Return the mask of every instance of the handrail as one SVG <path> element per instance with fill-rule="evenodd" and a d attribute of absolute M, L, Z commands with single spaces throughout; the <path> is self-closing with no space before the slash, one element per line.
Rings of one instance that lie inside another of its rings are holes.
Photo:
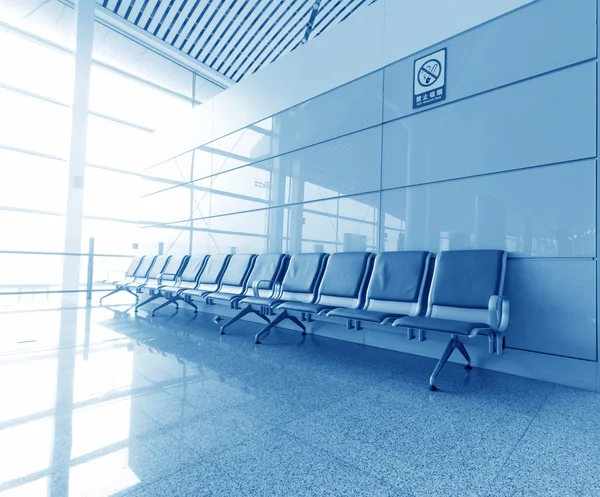
<path fill-rule="evenodd" d="M 0 250 L 0 254 L 28 255 L 51 255 L 66 256 L 83 256 L 87 257 L 90 256 L 90 253 L 74 253 L 60 252 L 24 251 L 4 250 Z M 127 255 L 125 254 L 98 254 L 94 253 L 93 256 L 96 257 L 105 257 L 126 258 L 130 258 L 135 256 L 132 254 Z"/>

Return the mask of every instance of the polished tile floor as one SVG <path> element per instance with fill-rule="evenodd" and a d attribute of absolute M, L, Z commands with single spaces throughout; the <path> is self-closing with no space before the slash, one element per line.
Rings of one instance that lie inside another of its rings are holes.
<path fill-rule="evenodd" d="M 254 346 L 255 324 L 241 324 L 222 337 L 208 316 L 180 313 L 174 317 L 136 318 L 100 308 L 77 309 L 0 314 L 0 496 L 200 496 L 204 495 L 255 496 L 339 495 L 358 496 L 600 496 L 600 394 L 582 391 L 475 369 L 469 373 L 450 363 L 439 378 L 440 392 L 428 392 L 427 379 L 435 363 L 428 359 L 283 331 L 273 332 L 263 345 Z"/>

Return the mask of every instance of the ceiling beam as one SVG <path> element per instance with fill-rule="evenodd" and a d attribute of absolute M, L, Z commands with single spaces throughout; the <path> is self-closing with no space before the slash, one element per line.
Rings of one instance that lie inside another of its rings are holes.
<path fill-rule="evenodd" d="M 102 6 L 101 4 L 97 3 L 96 7 L 96 19 L 104 25 L 129 38 L 132 38 L 141 45 L 158 53 L 176 62 L 191 71 L 201 75 L 210 81 L 226 89 L 233 85 L 234 81 L 188 55 L 173 47 L 158 37 L 153 35 Z M 74 8 L 74 2 L 71 0 L 58 0 L 68 7 Z"/>

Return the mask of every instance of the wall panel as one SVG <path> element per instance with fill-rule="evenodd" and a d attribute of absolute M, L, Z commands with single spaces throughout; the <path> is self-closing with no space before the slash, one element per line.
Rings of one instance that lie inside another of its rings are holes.
<path fill-rule="evenodd" d="M 556 257 L 596 257 L 595 232 L 595 185 L 596 181 L 595 160 L 585 161 L 530 169 L 391 190 L 382 192 L 383 236 L 385 250 L 428 250 L 435 252 L 444 249 L 502 249 L 510 251 L 513 256 Z"/>
<path fill-rule="evenodd" d="M 506 292 L 511 302 L 511 319 L 507 335 L 507 346 L 524 350 L 596 361 L 596 307 L 597 297 L 596 290 L 595 261 L 562 261 L 510 260 L 508 266 L 506 286 Z"/>
<path fill-rule="evenodd" d="M 401 186 L 532 166 L 592 157 L 596 156 L 596 67 L 594 62 L 590 62 L 455 103 L 417 114 L 384 125 L 382 178 L 386 187 Z"/>
<path fill-rule="evenodd" d="M 463 98 L 595 57 L 596 19 L 596 0 L 579 0 L 575 9 L 572 3 L 561 0 L 545 0 L 537 2 L 514 14 L 503 17 L 422 51 L 418 54 L 395 63 L 385 68 L 384 121 L 395 119 L 417 112 L 412 109 L 412 87 L 413 61 L 428 53 L 432 53 L 445 46 L 448 50 L 447 93 L 447 102 Z"/>

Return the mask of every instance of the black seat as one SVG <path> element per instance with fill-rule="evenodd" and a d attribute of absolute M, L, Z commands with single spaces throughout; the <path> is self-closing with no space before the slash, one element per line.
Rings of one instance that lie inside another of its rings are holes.
<path fill-rule="evenodd" d="M 121 291 L 127 291 L 131 293 L 123 286 L 134 281 L 137 271 L 141 263 L 145 256 L 137 256 L 132 259 L 128 268 L 125 273 L 121 279 L 115 279 L 111 277 L 109 271 L 109 278 L 95 282 L 97 283 L 114 285 L 116 288 L 100 298 L 100 303 L 102 306 L 103 299 L 107 297 L 117 293 Z M 119 273 L 123 274 L 122 272 Z"/>
<path fill-rule="evenodd" d="M 246 290 L 248 279 L 254 264 L 257 255 L 253 254 L 236 254 L 231 256 L 226 269 L 222 277 L 218 291 L 208 293 L 205 297 L 207 304 L 213 304 L 217 302 L 224 302 L 229 304 L 237 297 L 241 297 Z"/>
<path fill-rule="evenodd" d="M 271 298 L 275 290 L 277 284 L 280 284 L 286 269 L 289 258 L 286 254 L 261 254 L 256 259 L 248 280 L 245 291 L 241 295 L 221 292 L 208 294 L 209 299 L 216 302 L 220 301 L 224 303 L 228 303 L 234 308 L 239 307 L 239 303 L 247 296 L 254 294 L 260 298 Z M 265 314 L 253 308 L 252 305 L 246 305 L 239 313 L 221 326 L 220 331 L 223 335 L 225 329 L 246 315 L 252 313 L 256 314 L 268 323 L 271 321 Z"/>
<path fill-rule="evenodd" d="M 306 302 L 290 301 L 279 304 L 276 309 L 286 311 L 296 311 L 302 313 L 302 319 L 309 318 L 313 314 L 322 314 L 339 306 L 354 310 L 362 306 L 372 265 L 373 254 L 366 252 L 342 252 L 332 254 L 328 260 L 315 302 L 311 303 Z"/>
<path fill-rule="evenodd" d="M 172 303 L 176 303 L 176 308 L 178 308 L 177 302 L 181 300 L 187 303 L 197 311 L 195 304 L 185 301 L 181 294 L 185 289 L 192 289 L 196 287 L 200 275 L 204 269 L 209 256 L 204 254 L 196 254 L 189 258 L 183 271 L 174 283 L 166 284 L 159 289 L 160 294 L 168 300 L 152 310 L 152 317 L 159 310 Z"/>
<path fill-rule="evenodd" d="M 160 255 L 155 257 L 151 267 L 147 274 L 146 279 L 140 283 L 138 281 L 134 281 L 125 285 L 125 287 L 135 292 L 137 297 L 141 290 L 144 285 L 157 281 L 158 276 L 162 273 L 169 260 L 170 256 Z"/>
<path fill-rule="evenodd" d="M 230 254 L 218 254 L 214 255 L 210 255 L 195 287 L 191 289 L 185 289 L 180 293 L 190 305 L 193 305 L 192 298 L 196 298 L 203 299 L 206 295 L 219 289 L 221 279 L 226 269 L 231 256 Z"/>
<path fill-rule="evenodd" d="M 391 323 L 397 318 L 409 315 L 418 315 L 421 311 L 424 290 L 431 257 L 430 252 L 416 251 L 399 251 L 397 252 L 382 252 L 376 256 L 374 265 L 367 291 L 365 303 L 362 309 L 353 309 L 346 306 L 333 309 L 327 313 L 327 316 L 347 319 L 349 328 L 355 327 L 359 330 L 361 321 L 383 324 Z"/>
<path fill-rule="evenodd" d="M 426 330 L 450 334 L 450 340 L 430 379 L 430 390 L 436 390 L 434 383 L 438 374 L 456 348 L 467 361 L 467 369 L 471 368 L 471 360 L 459 336 L 472 337 L 481 333 L 488 334 L 490 345 L 489 352 L 501 353 L 503 346 L 503 333 L 508 326 L 509 312 L 509 301 L 502 296 L 505 278 L 507 253 L 499 250 L 466 250 L 462 251 L 444 251 L 437 255 L 426 316 L 410 316 L 397 319 L 392 325 L 413 329 Z"/>
<path fill-rule="evenodd" d="M 144 256 L 137 256 L 132 258 L 128 267 L 123 276 L 123 271 L 114 271 L 117 273 L 121 273 L 122 277 L 116 279 L 110 276 L 113 271 L 109 271 L 109 277 L 103 280 L 96 281 L 96 283 L 104 284 L 117 285 L 117 286 L 125 284 L 133 280 L 135 272 L 139 266 Z"/>
<path fill-rule="evenodd" d="M 134 274 L 132 279 L 119 286 L 113 291 L 102 297 L 101 302 L 104 298 L 121 291 L 125 291 L 135 297 L 137 302 L 139 297 L 136 291 L 138 287 L 146 282 L 150 271 L 157 257 L 158 256 L 146 256 L 143 257 Z"/>
<path fill-rule="evenodd" d="M 169 258 L 161 273 L 160 273 L 156 279 L 150 280 L 139 288 L 139 292 L 148 292 L 148 298 L 134 307 L 136 312 L 141 307 L 159 298 L 163 298 L 163 295 L 159 291 L 161 288 L 169 283 L 173 284 L 184 269 L 190 256 L 184 255 L 174 255 Z"/>
<path fill-rule="evenodd" d="M 272 297 L 262 297 L 258 295 L 243 298 L 239 303 L 261 309 L 262 314 L 271 313 L 276 306 L 281 303 L 291 301 L 307 303 L 313 303 L 316 297 L 318 286 L 322 276 L 328 255 L 324 253 L 301 253 L 291 257 L 289 265 L 281 284 L 273 282 L 275 289 Z M 299 326 L 305 335 L 306 330 L 305 325 L 297 318 L 284 311 L 256 335 L 256 343 L 260 343 L 260 337 L 267 335 L 272 328 L 284 320 L 289 319 Z"/>

